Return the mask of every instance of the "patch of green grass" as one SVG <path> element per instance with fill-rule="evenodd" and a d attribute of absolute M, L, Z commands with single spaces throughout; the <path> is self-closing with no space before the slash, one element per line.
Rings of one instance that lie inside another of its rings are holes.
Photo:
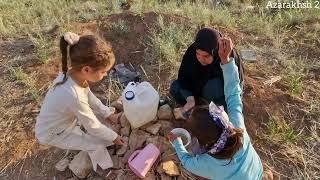
<path fill-rule="evenodd" d="M 270 37 L 273 35 L 273 30 L 272 23 L 269 22 L 272 21 L 272 18 L 268 16 L 262 11 L 259 13 L 245 12 L 241 15 L 237 24 L 242 30 L 242 31 L 256 35 L 261 35 L 265 36 Z"/>
<path fill-rule="evenodd" d="M 31 33 L 40 33 L 43 28 L 50 27 L 55 25 L 59 25 L 61 26 L 66 23 L 81 21 L 80 22 L 92 20 L 112 13 L 116 12 L 115 7 L 118 6 L 118 1 L 113 0 L 108 2 L 103 0 L 87 1 L 88 2 L 78 1 L 56 0 L 44 0 L 46 1 L 38 0 L 15 0 L 11 1 L 0 1 L 0 37 L 4 38 L 11 37 L 17 37 Z"/>
<path fill-rule="evenodd" d="M 130 29 L 127 23 L 123 20 L 119 20 L 118 22 L 114 23 L 111 24 L 111 26 L 113 30 L 118 32 L 120 34 L 118 35 L 128 34 L 130 31 Z"/>
<path fill-rule="evenodd" d="M 290 28 L 296 26 L 302 25 L 303 24 L 310 23 L 319 22 L 320 18 L 320 13 L 319 9 L 311 8 L 313 9 L 292 9 L 284 11 L 280 11 L 277 15 L 278 23 L 279 26 L 286 26 Z"/>
<path fill-rule="evenodd" d="M 50 56 L 53 52 L 54 47 L 54 43 L 50 40 L 44 36 L 40 35 L 34 36 L 29 35 L 29 37 L 35 46 L 37 51 L 37 55 L 40 61 L 40 62 L 45 64 L 48 63 Z"/>
<path fill-rule="evenodd" d="M 302 78 L 303 78 L 300 74 L 294 73 L 290 74 L 287 77 L 289 88 L 289 92 L 294 95 L 301 95 L 301 94 L 303 91 L 303 83 Z"/>
<path fill-rule="evenodd" d="M 289 93 L 292 95 L 300 96 L 304 91 L 304 80 L 307 74 L 308 74 L 308 70 L 312 67 L 309 67 L 308 60 L 300 57 L 299 59 L 287 59 L 282 61 L 283 66 L 286 67 L 282 73 L 284 73 L 284 82 L 287 84 Z"/>
<path fill-rule="evenodd" d="M 175 67 L 179 61 L 183 52 L 190 44 L 192 42 L 195 28 L 175 24 L 171 22 L 170 23 L 164 22 L 163 18 L 160 16 L 158 20 L 160 29 L 158 30 L 151 30 L 151 34 L 148 38 L 146 45 L 149 47 L 150 51 L 146 53 L 145 58 L 149 61 L 159 62 L 160 65 L 173 66 Z"/>
<path fill-rule="evenodd" d="M 297 131 L 289 124 L 284 120 L 279 118 L 280 117 L 272 116 L 267 125 L 268 133 L 268 134 L 272 139 L 276 141 L 291 142 L 295 142 L 302 138 L 302 137 L 301 133 Z"/>
<path fill-rule="evenodd" d="M 146 0 L 139 3 L 133 3 L 131 10 L 137 13 L 141 13 L 145 12 L 152 11 L 160 13 L 180 15 L 186 17 L 190 18 L 193 23 L 197 25 L 218 25 L 226 27 L 235 27 L 236 23 L 236 19 L 232 16 L 231 12 L 226 8 L 218 8 L 214 9 L 212 5 L 212 1 L 199 1 L 193 2 L 189 0 L 181 1 L 172 0 L 164 1 L 150 0 Z"/>
<path fill-rule="evenodd" d="M 37 100 L 40 96 L 39 91 L 36 89 L 35 84 L 35 80 L 23 71 L 21 67 L 9 67 L 10 77 L 14 80 L 23 85 L 27 88 L 27 93 L 30 93 L 32 99 Z"/>
<path fill-rule="evenodd" d="M 24 73 L 21 67 L 13 68 L 15 67 L 11 67 L 9 68 L 10 76 L 10 77 L 17 81 L 22 82 L 24 84 L 29 84 L 31 81 L 26 73 Z"/>
<path fill-rule="evenodd" d="M 120 37 L 121 38 L 125 38 L 129 36 L 131 32 L 127 22 L 123 20 L 119 20 L 116 22 L 114 22 L 110 24 L 110 28 L 109 26 L 107 33 L 106 31 L 106 35 L 109 39 L 116 40 Z"/>

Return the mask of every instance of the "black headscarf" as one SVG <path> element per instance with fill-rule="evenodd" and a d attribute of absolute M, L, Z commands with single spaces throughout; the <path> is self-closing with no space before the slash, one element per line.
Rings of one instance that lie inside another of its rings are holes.
<path fill-rule="evenodd" d="M 200 95 L 202 90 L 202 89 L 209 79 L 220 78 L 218 79 L 223 79 L 223 74 L 220 65 L 221 60 L 218 54 L 218 48 L 219 50 L 218 41 L 222 37 L 221 33 L 215 30 L 208 28 L 204 28 L 199 30 L 196 36 L 195 41 L 192 45 L 191 44 L 185 53 L 180 67 L 178 76 L 178 80 L 182 88 L 189 90 L 195 95 Z M 201 64 L 198 60 L 196 56 L 196 49 L 200 49 L 207 52 L 212 55 L 214 59 L 212 63 L 205 66 Z M 240 67 L 240 61 L 235 50 L 233 50 L 230 56 L 236 58 L 236 64 Z M 239 67 L 239 73 L 240 69 Z"/>
<path fill-rule="evenodd" d="M 218 48 L 219 50 L 218 42 L 221 37 L 222 37 L 221 33 L 213 29 L 208 28 L 204 28 L 200 30 L 199 30 L 196 36 L 194 44 L 196 49 L 200 49 L 207 52 L 215 58 L 215 60 L 220 59 L 218 55 Z"/>

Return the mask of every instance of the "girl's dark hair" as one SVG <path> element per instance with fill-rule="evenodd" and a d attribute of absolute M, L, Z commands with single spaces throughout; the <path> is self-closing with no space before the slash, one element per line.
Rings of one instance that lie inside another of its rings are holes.
<path fill-rule="evenodd" d="M 204 107 L 205 106 L 198 106 L 200 107 L 195 107 L 187 124 L 187 129 L 198 139 L 200 146 L 208 150 L 216 143 L 220 136 L 223 130 L 215 124 L 209 115 L 208 106 Z M 235 153 L 240 150 L 243 145 L 242 138 L 243 140 L 243 130 L 239 128 L 233 128 L 231 136 L 227 138 L 227 141 L 224 149 L 220 152 L 213 154 L 209 154 L 213 157 L 219 159 L 232 159 Z"/>
<path fill-rule="evenodd" d="M 80 37 L 79 42 L 69 47 L 69 55 L 72 69 L 80 69 L 85 66 L 89 66 L 97 70 L 101 68 L 110 67 L 115 63 L 115 57 L 113 53 L 111 45 L 108 44 L 92 35 L 86 35 Z M 61 85 L 67 81 L 68 63 L 68 44 L 65 40 L 63 35 L 60 40 L 60 49 L 62 56 L 61 60 L 62 62 L 62 70 L 64 77 L 62 81 L 55 84 L 55 86 Z"/>

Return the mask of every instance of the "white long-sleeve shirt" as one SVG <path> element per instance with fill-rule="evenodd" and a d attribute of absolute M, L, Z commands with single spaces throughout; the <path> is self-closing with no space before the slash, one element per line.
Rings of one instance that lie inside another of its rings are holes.
<path fill-rule="evenodd" d="M 68 77 L 67 81 L 63 84 L 50 89 L 46 95 L 40 113 L 37 118 L 35 129 L 35 133 L 38 140 L 43 144 L 50 144 L 50 142 L 54 140 L 60 135 L 67 135 L 79 124 L 83 125 L 89 134 L 100 139 L 112 142 L 118 136 L 116 132 L 104 125 L 97 119 L 96 115 L 106 118 L 114 112 L 111 109 L 104 105 L 102 103 L 91 91 L 88 86 L 86 89 L 80 86 L 70 77 Z M 53 85 L 63 80 L 63 74 L 59 74 L 57 78 L 55 79 Z"/>

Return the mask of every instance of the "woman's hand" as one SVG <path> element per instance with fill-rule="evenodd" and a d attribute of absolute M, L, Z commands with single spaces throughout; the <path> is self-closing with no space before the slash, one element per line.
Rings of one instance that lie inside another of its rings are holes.
<path fill-rule="evenodd" d="M 123 145 L 124 143 L 123 139 L 119 136 L 113 141 L 114 144 L 119 145 Z"/>
<path fill-rule="evenodd" d="M 173 112 L 174 114 L 174 116 L 176 120 L 181 119 L 185 119 L 183 120 L 187 119 L 183 116 L 183 112 L 184 112 L 182 107 L 178 108 L 175 108 Z"/>
<path fill-rule="evenodd" d="M 178 138 L 178 136 L 170 132 L 170 133 L 167 134 L 167 138 L 171 143 Z"/>
<path fill-rule="evenodd" d="M 187 103 L 184 105 L 183 110 L 185 112 L 187 112 L 193 108 L 194 108 L 195 104 L 195 100 L 194 96 L 190 96 L 186 98 Z"/>
<path fill-rule="evenodd" d="M 223 64 L 227 64 L 229 62 L 229 58 L 234 47 L 233 43 L 230 38 L 221 38 L 219 41 L 219 48 L 218 53 L 221 60 L 222 65 Z"/>
<path fill-rule="evenodd" d="M 123 113 L 121 112 L 122 113 L 113 114 L 107 117 L 106 120 L 107 121 L 111 123 L 112 124 L 118 124 L 120 120 L 121 116 Z"/>

